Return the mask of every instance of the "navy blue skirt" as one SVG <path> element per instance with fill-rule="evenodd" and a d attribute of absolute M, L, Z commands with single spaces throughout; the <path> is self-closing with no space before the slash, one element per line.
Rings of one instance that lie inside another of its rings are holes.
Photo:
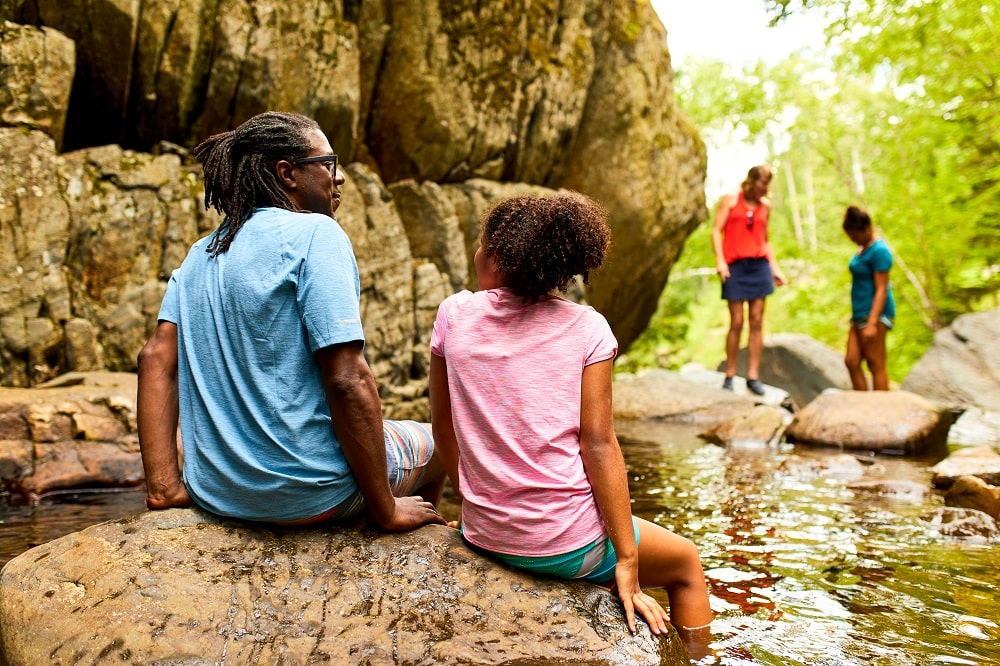
<path fill-rule="evenodd" d="M 729 301 L 749 301 L 763 298 L 774 292 L 774 281 L 768 258 L 748 258 L 737 260 L 729 265 L 730 277 L 722 284 L 722 299 Z"/>

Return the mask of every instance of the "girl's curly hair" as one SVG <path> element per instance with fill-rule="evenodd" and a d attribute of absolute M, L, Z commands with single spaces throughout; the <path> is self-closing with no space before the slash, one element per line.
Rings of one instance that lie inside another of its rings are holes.
<path fill-rule="evenodd" d="M 528 303 L 534 303 L 555 291 L 565 293 L 573 277 L 580 274 L 585 284 L 589 284 L 589 272 L 601 267 L 612 239 L 607 221 L 608 213 L 600 204 L 582 194 L 570 192 L 547 196 L 519 196 L 502 201 L 486 212 L 483 218 L 481 244 L 486 256 L 494 260 L 508 287 Z"/>

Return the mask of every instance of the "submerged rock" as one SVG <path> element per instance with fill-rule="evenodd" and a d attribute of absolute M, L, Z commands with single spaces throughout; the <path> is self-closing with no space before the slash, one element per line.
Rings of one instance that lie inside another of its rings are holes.
<path fill-rule="evenodd" d="M 802 481 L 809 481 L 819 478 L 828 478 L 852 481 L 860 479 L 864 474 L 864 466 L 853 455 L 842 453 L 813 452 L 803 451 L 804 452 L 790 454 L 779 464 L 779 470 L 784 475 Z"/>
<path fill-rule="evenodd" d="M 996 537 L 999 532 L 995 520 L 985 512 L 973 509 L 948 507 L 942 507 L 924 516 L 921 518 L 940 534 L 949 537 L 984 542 Z"/>
<path fill-rule="evenodd" d="M 979 446 L 979 447 L 959 449 L 931 468 L 933 487 L 946 489 L 952 486 L 961 476 L 972 476 L 977 477 L 989 484 L 1000 485 L 1000 455 L 989 446 Z"/>
<path fill-rule="evenodd" d="M 744 447 L 777 445 L 781 440 L 785 429 L 792 416 L 787 410 L 767 405 L 759 405 L 746 414 L 734 417 L 699 434 L 700 438 L 717 445 L 724 446 Z"/>
<path fill-rule="evenodd" d="M 892 501 L 918 503 L 925 501 L 930 494 L 930 490 L 924 485 L 912 480 L 902 479 L 878 479 L 853 482 L 848 484 L 847 488 L 857 493 L 886 498 Z"/>
<path fill-rule="evenodd" d="M 995 520 L 1000 519 L 1000 487 L 988 483 L 982 479 L 974 476 L 961 476 L 949 489 L 945 495 L 945 503 L 949 506 L 979 510 L 989 515 Z"/>
<path fill-rule="evenodd" d="M 194 509 L 174 509 L 104 523 L 29 550 L 9 562 L 0 574 L 0 639 L 9 666 L 46 663 L 295 664 L 566 664 L 689 664 L 687 654 L 675 631 L 656 638 L 640 620 L 637 635 L 629 635 L 619 601 L 606 591 L 585 583 L 533 577 L 499 565 L 468 550 L 454 529 L 431 525 L 402 535 L 376 532 L 363 525 L 310 528 L 272 528 L 220 520 Z"/>

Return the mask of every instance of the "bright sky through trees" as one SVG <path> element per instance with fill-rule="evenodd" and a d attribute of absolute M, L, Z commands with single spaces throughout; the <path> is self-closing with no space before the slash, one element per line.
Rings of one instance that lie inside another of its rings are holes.
<path fill-rule="evenodd" d="M 792 52 L 813 45 L 820 49 L 823 44 L 823 26 L 815 17 L 795 14 L 775 28 L 768 27 L 769 17 L 764 8 L 764 0 L 652 0 L 652 4 L 668 32 L 667 42 L 675 71 L 681 67 L 688 56 L 709 58 L 724 62 L 737 70 L 761 60 L 774 66 Z M 710 209 L 721 194 L 736 188 L 750 166 L 765 161 L 766 150 L 763 146 L 729 141 L 714 146 L 713 137 L 703 136 L 708 148 L 708 172 L 706 184 L 706 195 Z"/>
<path fill-rule="evenodd" d="M 753 63 L 760 59 L 773 65 L 795 50 L 811 44 L 821 46 L 823 42 L 823 26 L 814 17 L 800 13 L 794 14 L 775 28 L 768 28 L 769 17 L 764 8 L 764 0 L 652 0 L 652 5 L 668 30 L 668 43 L 673 59 L 679 64 L 687 55 L 700 55 L 723 61 L 736 67 Z"/>

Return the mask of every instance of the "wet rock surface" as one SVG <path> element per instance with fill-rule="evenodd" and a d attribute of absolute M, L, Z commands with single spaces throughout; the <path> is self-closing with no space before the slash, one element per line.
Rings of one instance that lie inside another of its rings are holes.
<path fill-rule="evenodd" d="M 935 487 L 942 488 L 949 488 L 961 476 L 976 476 L 993 485 L 1000 485 L 1000 455 L 991 446 L 979 446 L 977 447 L 958 449 L 931 469 L 933 474 L 932 482 Z"/>
<path fill-rule="evenodd" d="M 136 432 L 136 376 L 131 373 L 98 372 L 94 373 L 70 373 L 34 389 L 0 388 L 0 484 L 5 491 L 28 496 L 39 496 L 51 491 L 74 488 L 133 487 L 143 485 L 144 477 Z"/>
<path fill-rule="evenodd" d="M 306 529 L 275 529 L 219 520 L 197 510 L 177 509 L 103 523 L 30 550 L 7 563 L 0 575 L 0 623 L 4 651 L 10 666 L 46 663 L 435 664 L 568 664 L 688 664 L 687 653 L 674 631 L 657 639 L 641 621 L 636 637 L 628 634 L 620 604 L 610 593 L 590 585 L 528 576 L 494 563 L 467 549 L 454 529 L 432 525 L 403 535 L 372 531 L 364 524 Z"/>
<path fill-rule="evenodd" d="M 922 517 L 925 522 L 943 536 L 958 539 L 978 541 L 984 542 L 996 537 L 1000 532 L 995 520 L 984 512 L 975 509 L 944 507 Z"/>

